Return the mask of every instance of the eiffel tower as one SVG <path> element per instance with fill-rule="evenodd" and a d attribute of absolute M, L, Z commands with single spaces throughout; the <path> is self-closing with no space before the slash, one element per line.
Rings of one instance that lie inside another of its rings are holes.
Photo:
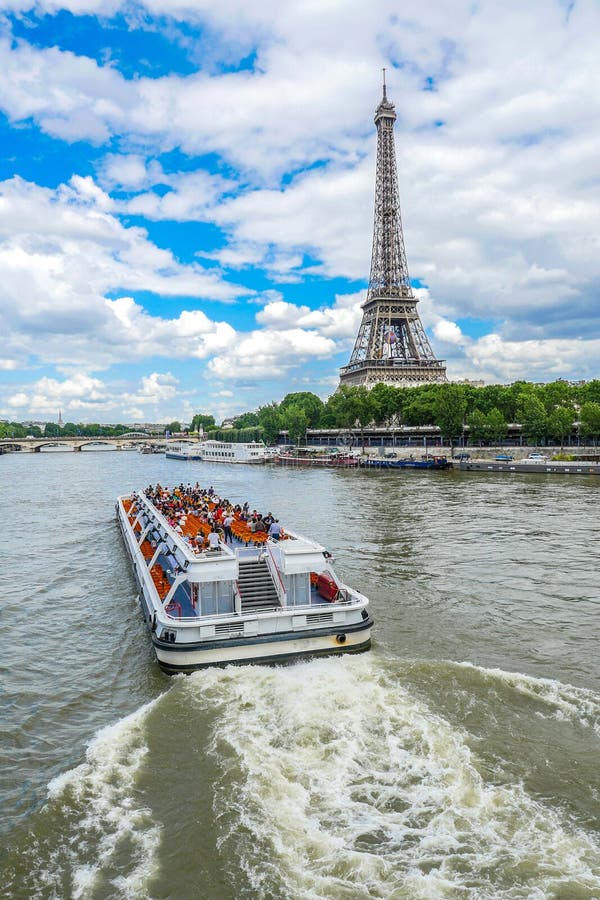
<path fill-rule="evenodd" d="M 382 99 L 374 114 L 377 131 L 377 152 L 374 229 L 371 266 L 367 297 L 362 305 L 363 317 L 349 363 L 340 369 L 340 385 L 372 387 L 378 383 L 400 386 L 414 386 L 447 381 L 444 361 L 436 359 L 420 319 L 408 272 L 401 220 L 393 128 L 396 117 L 394 104 L 387 98 L 384 69 Z"/>

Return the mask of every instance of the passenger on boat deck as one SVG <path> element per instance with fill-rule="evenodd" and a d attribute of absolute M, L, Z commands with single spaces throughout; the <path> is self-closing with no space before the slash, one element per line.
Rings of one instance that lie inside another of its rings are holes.
<path fill-rule="evenodd" d="M 208 536 L 209 550 L 212 551 L 217 551 L 220 549 L 219 544 L 220 540 L 218 532 L 213 528 Z"/>
<path fill-rule="evenodd" d="M 223 527 L 225 542 L 233 544 L 233 534 L 231 526 L 234 520 L 233 515 L 229 514 L 223 519 Z"/>
<path fill-rule="evenodd" d="M 268 534 L 273 540 L 277 541 L 281 538 L 282 529 L 277 519 L 274 519 L 271 523 L 269 527 Z"/>

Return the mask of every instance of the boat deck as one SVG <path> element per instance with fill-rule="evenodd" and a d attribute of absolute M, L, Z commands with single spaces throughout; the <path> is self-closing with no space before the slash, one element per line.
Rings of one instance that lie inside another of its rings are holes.
<path fill-rule="evenodd" d="M 226 545 L 235 553 L 240 563 L 259 563 L 264 552 L 263 548 L 267 535 L 263 533 L 252 533 L 242 522 L 235 522 L 233 540 Z M 178 586 L 165 610 L 171 618 L 200 618 L 199 614 L 190 591 L 189 583 L 185 582 Z M 150 573 L 161 601 L 166 597 L 176 577 L 175 564 L 166 553 L 160 553 L 156 559 Z M 200 533 L 208 533 L 209 528 L 195 515 L 189 514 L 183 530 L 184 536 L 189 538 Z M 316 584 L 311 581 L 309 602 L 310 606 L 326 607 L 331 604 L 319 592 Z M 275 598 L 267 604 L 257 606 L 249 599 L 242 597 L 242 611 L 247 612 L 253 609 L 257 611 L 280 606 L 279 600 Z M 140 550 L 148 562 L 153 556 L 156 550 L 146 537 L 140 546 Z M 195 552 L 197 556 L 217 556 L 223 552 L 196 548 Z M 139 525 L 133 529 L 139 532 Z"/>

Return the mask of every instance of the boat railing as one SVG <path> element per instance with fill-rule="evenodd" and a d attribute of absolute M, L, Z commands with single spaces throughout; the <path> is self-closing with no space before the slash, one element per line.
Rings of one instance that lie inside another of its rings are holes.
<path fill-rule="evenodd" d="M 287 607 L 287 592 L 279 568 L 273 555 L 272 549 L 269 545 L 269 541 L 265 542 L 266 554 L 265 559 L 273 582 L 275 586 L 279 601 L 282 607 Z"/>
<path fill-rule="evenodd" d="M 234 607 L 236 615 L 241 615 L 242 609 L 242 598 L 239 584 L 239 580 L 234 581 Z"/>
<path fill-rule="evenodd" d="M 339 588 L 338 600 L 331 602 L 298 604 L 293 606 L 282 607 L 278 605 L 244 613 L 215 613 L 206 615 L 200 614 L 184 617 L 172 616 L 163 609 L 162 611 L 170 620 L 174 619 L 182 624 L 207 625 L 215 624 L 236 623 L 240 624 L 246 621 L 268 618 L 274 614 L 300 615 L 307 614 L 314 615 L 325 614 L 340 609 L 347 609 L 368 603 L 368 598 L 356 591 L 340 583 Z"/>
<path fill-rule="evenodd" d="M 312 603 L 285 607 L 277 606 L 263 608 L 259 610 L 240 614 L 230 613 L 205 615 L 201 614 L 193 616 L 173 616 L 163 609 L 162 613 L 170 622 L 174 621 L 183 624 L 199 626 L 216 625 L 228 623 L 242 625 L 245 621 L 262 620 L 275 614 L 300 615 L 325 615 L 339 609 L 347 609 L 356 606 L 357 599 L 362 599 L 359 594 L 355 599 L 339 600 L 332 602 L 325 602 L 321 604 Z"/>
<path fill-rule="evenodd" d="M 144 494 L 140 492 L 135 492 L 135 499 L 143 504 L 156 522 L 166 533 L 168 537 L 178 548 L 189 563 L 207 560 L 213 560 L 217 556 L 234 557 L 234 553 L 227 545 L 220 541 L 218 554 L 216 550 L 197 551 L 182 537 L 171 527 L 164 516 Z"/>

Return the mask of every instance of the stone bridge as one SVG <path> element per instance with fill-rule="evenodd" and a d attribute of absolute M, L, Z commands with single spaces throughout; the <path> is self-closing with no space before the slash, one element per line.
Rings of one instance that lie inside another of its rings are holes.
<path fill-rule="evenodd" d="M 88 451 L 100 450 L 136 449 L 143 444 L 147 444 L 159 446 L 164 445 L 164 438 L 156 438 L 140 433 L 132 433 L 114 437 L 67 437 L 63 436 L 34 438 L 8 438 L 0 439 L 0 454 L 11 452 L 40 452 L 46 450 L 80 451 L 84 449 Z"/>

